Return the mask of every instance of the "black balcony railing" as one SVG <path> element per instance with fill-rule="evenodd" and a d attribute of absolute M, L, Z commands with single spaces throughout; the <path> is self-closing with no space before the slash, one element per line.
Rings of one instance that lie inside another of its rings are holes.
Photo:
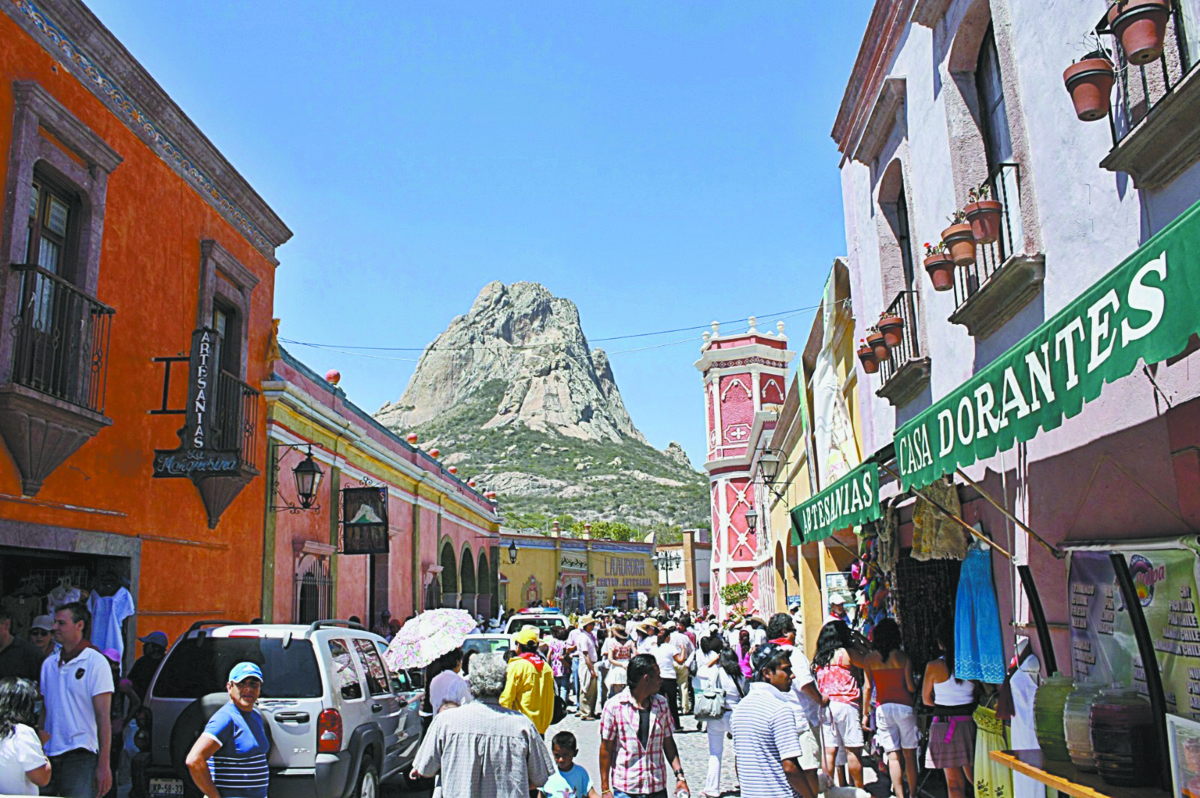
<path fill-rule="evenodd" d="M 215 431 L 216 448 L 227 451 L 240 450 L 243 467 L 256 468 L 256 455 L 258 443 L 258 391 L 228 371 L 220 370 L 217 382 L 216 426 Z"/>
<path fill-rule="evenodd" d="M 976 244 L 976 259 L 972 264 L 955 268 L 954 290 L 956 307 L 960 306 L 976 293 L 980 288 L 1023 244 L 1016 239 L 1021 238 L 1019 196 L 1020 168 L 1018 164 L 1005 162 L 998 165 L 988 177 L 987 183 L 991 188 L 991 198 L 1003 204 L 999 237 L 993 244 Z"/>
<path fill-rule="evenodd" d="M 1096 31 L 1113 54 L 1117 73 L 1115 97 L 1110 116 L 1110 125 L 1114 146 L 1118 144 L 1154 111 L 1155 107 L 1167 97 L 1191 70 L 1197 66 L 1197 53 L 1190 52 L 1180 0 L 1170 0 L 1171 12 L 1166 31 L 1166 45 L 1161 56 L 1157 60 L 1145 65 L 1130 64 L 1118 38 L 1110 28 L 1106 15 L 1096 27 Z"/>
<path fill-rule="evenodd" d="M 76 286 L 39 266 L 14 264 L 13 268 L 20 276 L 19 296 L 20 305 L 12 323 L 14 340 L 12 382 L 97 413 L 103 413 L 105 403 L 107 360 L 111 322 L 115 310 L 83 292 Z"/>
<path fill-rule="evenodd" d="M 916 291 L 901 291 L 888 307 L 885 315 L 899 317 L 904 321 L 900 345 L 890 348 L 889 358 L 880 363 L 880 371 L 881 383 L 885 385 L 907 362 L 921 358 L 921 353 L 916 318 Z"/>

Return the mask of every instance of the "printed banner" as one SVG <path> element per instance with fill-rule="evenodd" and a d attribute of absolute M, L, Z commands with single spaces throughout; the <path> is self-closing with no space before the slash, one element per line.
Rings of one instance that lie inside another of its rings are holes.
<path fill-rule="evenodd" d="M 902 489 L 925 486 L 941 476 L 1034 437 L 1041 430 L 1052 430 L 1100 395 L 1103 385 L 1130 374 L 1140 360 L 1150 365 L 1178 354 L 1186 348 L 1190 336 L 1200 331 L 1200 211 L 1198 202 L 1083 294 L 954 391 L 938 401 L 899 429 L 894 439 Z"/>
<path fill-rule="evenodd" d="M 791 512 L 793 546 L 813 542 L 829 537 L 833 532 L 880 518 L 878 489 L 879 485 L 879 471 L 877 463 L 869 462 L 856 468 L 844 477 L 812 498 L 794 508 Z"/>
<path fill-rule="evenodd" d="M 1183 540 L 1177 545 L 1157 548 L 1129 546 L 1124 551 L 1156 651 L 1169 713 L 1200 720 L 1200 619 L 1196 613 L 1197 555 Z M 1073 551 L 1071 556 L 1068 586 L 1071 621 L 1072 669 L 1076 683 L 1117 684 L 1148 694 L 1142 664 L 1127 611 L 1107 551 Z"/>

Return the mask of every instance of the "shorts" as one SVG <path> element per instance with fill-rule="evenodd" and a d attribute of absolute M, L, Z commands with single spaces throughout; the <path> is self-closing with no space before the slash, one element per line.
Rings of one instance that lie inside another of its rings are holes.
<path fill-rule="evenodd" d="M 837 748 L 860 748 L 864 746 L 861 712 L 857 705 L 838 701 L 830 701 L 828 705 L 821 710 L 821 728 L 824 746 L 828 749 Z"/>
<path fill-rule="evenodd" d="M 895 703 L 885 703 L 876 707 L 876 720 L 877 728 L 875 738 L 886 754 L 903 749 L 914 750 L 918 748 L 918 732 L 914 710 L 911 706 Z"/>
<path fill-rule="evenodd" d="M 820 744 L 815 730 L 805 721 L 801 720 L 797 727 L 801 753 L 799 757 L 799 764 L 802 771 L 813 771 L 821 769 Z"/>

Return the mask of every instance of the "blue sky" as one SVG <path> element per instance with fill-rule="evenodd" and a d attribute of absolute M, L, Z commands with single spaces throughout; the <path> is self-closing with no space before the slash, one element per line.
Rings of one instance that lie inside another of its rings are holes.
<path fill-rule="evenodd" d="M 816 304 L 833 258 L 845 250 L 836 148 L 828 135 L 870 11 L 870 0 L 697 3 L 660 0 L 629 2 L 310 2 L 303 0 L 169 3 L 142 0 L 90 0 L 90 6 L 296 233 L 279 252 L 275 305 L 284 338 L 334 345 L 423 347 L 469 306 L 482 286 L 493 279 L 537 281 L 577 303 L 588 339 L 610 352 L 619 387 L 636 424 L 659 449 L 677 439 L 698 465 L 705 457 L 701 381 L 694 367 L 701 331 L 596 343 L 597 339 L 770 314 Z M 374 358 L 291 345 L 291 350 L 320 373 L 335 366 L 351 399 L 370 411 L 402 394 L 418 352 L 377 353 Z M 806 336 L 812 312 L 787 319 L 793 342 Z"/>

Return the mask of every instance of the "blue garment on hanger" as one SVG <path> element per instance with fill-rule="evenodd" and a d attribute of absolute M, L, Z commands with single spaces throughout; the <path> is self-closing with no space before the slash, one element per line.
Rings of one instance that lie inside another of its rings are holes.
<path fill-rule="evenodd" d="M 976 680 L 991 684 L 1003 684 L 1006 675 L 1001 626 L 993 581 L 990 549 L 973 546 L 968 552 L 961 569 L 956 602 L 955 633 L 955 677 L 965 680 Z"/>

